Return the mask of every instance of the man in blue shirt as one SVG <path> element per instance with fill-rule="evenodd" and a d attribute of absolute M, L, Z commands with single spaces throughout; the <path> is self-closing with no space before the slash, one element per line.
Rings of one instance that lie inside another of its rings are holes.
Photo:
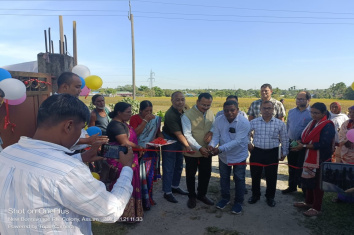
<path fill-rule="evenodd" d="M 242 204 L 244 200 L 246 159 L 248 156 L 248 135 L 250 128 L 249 121 L 243 116 L 239 114 L 238 102 L 231 100 L 225 102 L 223 106 L 224 114 L 216 119 L 213 130 L 213 137 L 207 149 L 215 155 L 218 154 L 219 158 L 220 183 L 222 199 L 217 203 L 216 207 L 219 209 L 223 209 L 226 205 L 230 203 L 230 174 L 233 164 L 233 172 L 235 184 L 235 197 L 234 204 L 232 208 L 232 213 L 239 214 L 242 212 Z M 214 148 L 218 145 L 218 148 Z"/>
<path fill-rule="evenodd" d="M 309 108 L 309 103 L 311 98 L 311 94 L 307 91 L 302 91 L 297 94 L 296 101 L 296 107 L 290 110 L 289 110 L 287 122 L 287 130 L 290 140 L 290 145 L 293 141 L 294 144 L 297 140 L 301 140 L 301 136 L 302 132 L 310 121 L 312 120 Z M 298 151 L 290 151 L 287 157 L 289 166 L 289 177 L 288 188 L 282 191 L 283 194 L 291 193 L 292 192 L 297 191 L 297 185 L 299 185 L 299 181 L 302 169 L 297 169 L 290 166 L 302 167 L 304 159 L 300 156 L 305 156 Z"/>

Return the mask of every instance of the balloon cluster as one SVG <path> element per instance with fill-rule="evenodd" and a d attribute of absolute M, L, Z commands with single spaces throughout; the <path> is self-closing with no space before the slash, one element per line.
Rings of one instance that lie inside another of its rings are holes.
<path fill-rule="evenodd" d="M 103 84 L 102 80 L 99 76 L 93 75 L 90 74 L 90 71 L 86 66 L 82 65 L 77 65 L 73 67 L 72 72 L 78 75 L 80 78 L 82 82 L 81 91 L 80 95 L 83 96 L 87 96 L 92 88 L 93 91 L 99 89 L 102 85 Z"/>
<path fill-rule="evenodd" d="M 4 97 L 9 105 L 18 105 L 22 103 L 26 100 L 26 88 L 25 84 L 21 81 L 12 77 L 10 73 L 7 70 L 0 68 L 0 89 L 4 90 L 5 96 L 6 97 Z"/>

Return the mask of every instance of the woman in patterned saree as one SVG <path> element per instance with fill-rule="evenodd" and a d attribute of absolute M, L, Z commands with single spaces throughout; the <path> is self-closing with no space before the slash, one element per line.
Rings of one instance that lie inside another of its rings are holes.
<path fill-rule="evenodd" d="M 132 116 L 130 120 L 130 125 L 134 128 L 136 133 L 138 137 L 138 145 L 148 149 L 150 147 L 146 144 L 151 141 L 158 137 L 164 138 L 160 130 L 161 124 L 161 118 L 152 114 L 152 109 L 153 107 L 151 102 L 147 100 L 143 100 L 140 104 L 139 114 Z M 140 175 L 141 181 L 143 202 L 143 206 L 145 210 L 149 210 L 151 206 L 156 204 L 152 197 L 153 193 L 153 182 L 160 178 L 161 178 L 159 166 L 159 157 L 158 152 L 152 151 L 146 151 L 140 161 Z"/>
<path fill-rule="evenodd" d="M 133 147 L 135 149 L 142 149 L 138 144 L 137 137 L 133 128 L 126 123 L 130 119 L 131 115 L 131 105 L 127 103 L 123 102 L 118 102 L 115 106 L 113 111 L 108 114 L 112 120 L 107 127 L 107 135 L 109 139 L 111 145 L 121 145 L 126 144 Z M 134 159 L 132 167 L 133 171 L 133 180 L 132 178 L 133 192 L 131 198 L 120 220 L 124 222 L 131 222 L 142 221 L 143 213 L 140 179 L 139 172 L 138 153 L 134 151 Z M 122 165 L 114 159 L 107 159 L 107 162 L 112 166 L 117 169 L 117 172 L 112 183 L 111 182 L 110 190 L 114 184 L 119 176 L 122 169 Z"/>
<path fill-rule="evenodd" d="M 346 135 L 348 131 L 354 128 L 354 106 L 352 106 L 348 108 L 349 114 L 348 113 L 349 119 L 350 120 L 345 121 L 341 126 L 339 133 L 339 138 L 340 158 L 335 160 L 340 163 L 349 164 L 354 164 L 354 143 L 350 142 L 347 138 Z M 343 194 L 339 193 L 337 197 L 336 197 L 331 201 L 336 202 L 347 202 L 354 203 L 354 196 L 346 194 Z"/>

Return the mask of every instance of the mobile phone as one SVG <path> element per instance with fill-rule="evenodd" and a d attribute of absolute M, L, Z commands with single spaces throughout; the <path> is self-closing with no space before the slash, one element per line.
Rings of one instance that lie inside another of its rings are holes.
<path fill-rule="evenodd" d="M 124 153 L 125 155 L 128 151 L 128 148 L 124 146 L 115 145 L 111 145 L 103 144 L 101 148 L 101 156 L 107 158 L 119 159 L 119 153 L 120 151 Z"/>
<path fill-rule="evenodd" d="M 298 144 L 299 143 L 295 140 L 293 140 L 290 145 L 292 146 L 290 147 L 296 147 Z"/>

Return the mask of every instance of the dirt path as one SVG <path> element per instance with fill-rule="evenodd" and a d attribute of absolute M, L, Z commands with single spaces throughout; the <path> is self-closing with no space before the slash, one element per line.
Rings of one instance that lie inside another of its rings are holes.
<path fill-rule="evenodd" d="M 194 235 L 207 234 L 207 227 L 213 227 L 211 234 L 223 234 L 217 231 L 223 230 L 236 231 L 242 234 L 270 234 L 303 235 L 310 234 L 309 230 L 299 225 L 299 219 L 303 216 L 292 205 L 295 197 L 288 195 L 282 195 L 281 190 L 287 188 L 287 166 L 280 164 L 278 172 L 277 190 L 275 199 L 277 203 L 275 207 L 271 208 L 266 204 L 264 195 L 256 204 L 251 205 L 246 202 L 251 195 L 251 181 L 249 167 L 247 167 L 246 178 L 246 186 L 248 190 L 243 206 L 244 213 L 241 215 L 234 215 L 230 213 L 232 205 L 228 205 L 225 209 L 221 210 L 215 208 L 215 206 L 208 206 L 199 201 L 195 209 L 188 209 L 187 204 L 188 196 L 175 195 L 179 202 L 175 204 L 168 202 L 163 198 L 162 185 L 161 181 L 154 184 L 154 200 L 158 203 L 149 210 L 145 213 L 143 222 L 128 230 L 128 234 L 190 234 Z M 213 169 L 211 181 L 209 185 L 209 189 L 208 196 L 215 201 L 220 200 L 219 184 L 218 157 L 213 157 Z M 182 172 L 181 187 L 186 190 L 185 179 L 185 172 Z M 262 196 L 265 192 L 265 181 L 262 179 L 261 184 Z M 234 185 L 231 185 L 231 192 L 234 193 Z M 233 195 L 231 201 L 233 200 Z"/>

